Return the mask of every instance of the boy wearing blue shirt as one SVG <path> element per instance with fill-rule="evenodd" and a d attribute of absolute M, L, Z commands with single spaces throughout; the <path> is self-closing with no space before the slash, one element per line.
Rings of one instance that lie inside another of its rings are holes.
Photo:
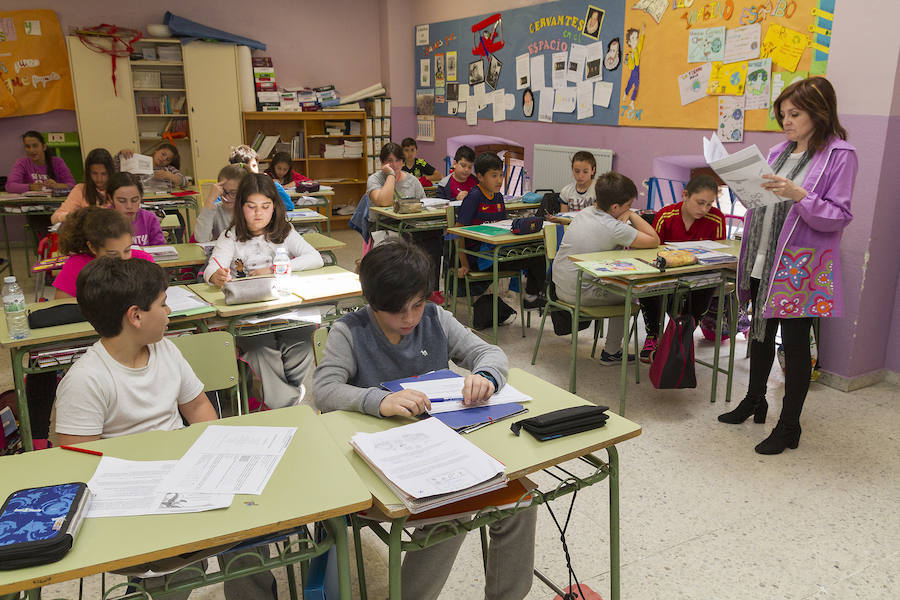
<path fill-rule="evenodd" d="M 322 359 L 313 376 L 313 388 L 317 407 L 324 412 L 335 410 L 353 410 L 379 417 L 416 417 L 431 408 L 426 394 L 410 389 L 392 393 L 382 388 L 380 382 L 404 378 L 447 367 L 450 360 L 473 373 L 465 378 L 463 389 L 464 404 L 482 403 L 505 384 L 508 367 L 507 357 L 499 347 L 487 343 L 462 325 L 447 311 L 426 300 L 430 292 L 431 260 L 419 247 L 401 239 L 380 244 L 364 256 L 359 267 L 360 281 L 368 306 L 338 320 L 330 331 Z M 524 598 L 530 589 L 532 580 L 536 510 L 532 508 L 490 524 L 491 540 L 486 575 L 485 598 L 506 600 Z M 464 538 L 459 535 L 428 548 L 407 553 L 402 564 L 401 588 L 403 599 L 428 600 L 438 598 Z"/>
<path fill-rule="evenodd" d="M 475 160 L 475 169 L 478 185 L 467 194 L 457 212 L 456 227 L 483 224 L 507 219 L 503 195 L 500 191 L 503 181 L 503 163 L 497 155 L 492 153 L 481 153 Z M 543 257 L 535 257 L 501 263 L 505 269 L 525 270 L 527 274 L 525 285 L 525 293 L 524 304 L 525 308 L 537 308 L 547 303 L 544 296 L 546 279 L 545 266 Z M 457 276 L 463 278 L 469 271 L 486 271 L 491 267 L 481 268 L 465 253 L 460 251 Z M 465 240 L 465 249 L 478 251 L 481 243 L 474 240 Z"/>

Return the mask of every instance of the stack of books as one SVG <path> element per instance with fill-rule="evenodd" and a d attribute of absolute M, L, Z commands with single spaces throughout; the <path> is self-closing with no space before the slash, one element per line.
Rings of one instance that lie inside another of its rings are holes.
<path fill-rule="evenodd" d="M 139 249 L 150 254 L 154 259 L 156 261 L 174 260 L 178 258 L 177 250 L 172 246 L 165 245 L 161 246 L 136 247 Z"/>
<path fill-rule="evenodd" d="M 343 144 L 321 144 L 321 156 L 324 158 L 344 158 L 344 148 Z"/>
<path fill-rule="evenodd" d="M 363 155 L 363 142 L 360 140 L 345 140 L 343 144 L 343 158 L 361 158 Z"/>
<path fill-rule="evenodd" d="M 263 112 L 276 111 L 280 110 L 281 103 L 275 79 L 274 69 L 271 57 L 252 57 L 252 62 L 255 86 L 257 98 L 257 109 Z"/>
<path fill-rule="evenodd" d="M 315 91 L 318 105 L 321 107 L 336 106 L 340 104 L 340 98 L 333 85 L 315 87 Z"/>

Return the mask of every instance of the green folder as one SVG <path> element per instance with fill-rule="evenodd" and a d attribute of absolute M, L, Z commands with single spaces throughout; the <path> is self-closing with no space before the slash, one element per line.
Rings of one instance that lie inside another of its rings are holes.
<path fill-rule="evenodd" d="M 473 226 L 468 226 L 464 228 L 465 230 L 486 235 L 496 236 L 508 234 L 511 232 L 504 228 L 487 225 L 475 225 Z"/>

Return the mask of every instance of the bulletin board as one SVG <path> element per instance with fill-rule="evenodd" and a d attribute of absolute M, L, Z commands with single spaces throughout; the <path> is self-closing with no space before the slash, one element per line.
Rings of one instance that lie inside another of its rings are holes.
<path fill-rule="evenodd" d="M 617 0 L 562 0 L 455 20 L 416 26 L 414 62 L 417 113 L 421 122 L 436 116 L 460 118 L 475 126 L 478 121 L 518 120 L 601 125 L 712 129 L 725 141 L 741 141 L 744 130 L 777 130 L 770 101 L 795 79 L 826 73 L 835 0 Z"/>
<path fill-rule="evenodd" d="M 75 110 L 67 50 L 57 17 L 52 10 L 21 10 L 17 11 L 0 11 L 0 104 L 0 118 L 5 117 L 45 113 L 56 109 Z"/>
<path fill-rule="evenodd" d="M 622 96 L 619 125 L 718 129 L 723 141 L 740 141 L 742 130 L 774 130 L 778 128 L 770 111 L 771 102 L 785 86 L 797 78 L 826 73 L 835 0 L 732 0 L 705 2 L 686 0 L 629 2 L 659 7 L 659 11 L 630 9 L 626 12 L 624 30 L 644 31 L 644 38 L 640 52 L 639 87 L 632 106 L 632 94 Z M 627 89 L 632 69 L 627 63 L 621 75 L 623 90 Z M 626 54 L 631 50 L 627 40 L 622 45 Z M 732 62 L 709 60 L 717 58 Z"/>
<path fill-rule="evenodd" d="M 610 1 L 561 0 L 467 18 L 417 26 L 414 64 L 417 114 L 454 117 L 487 121 L 513 120 L 614 125 L 618 123 L 620 55 L 614 50 L 606 61 L 610 43 L 621 36 L 626 6 L 622 0 Z M 478 104 L 474 115 L 460 109 L 460 89 L 467 85 L 465 108 L 471 111 L 470 100 Z M 470 84 L 470 68 L 474 62 L 477 72 L 472 80 L 482 83 Z M 556 85 L 554 89 L 554 67 L 558 67 Z M 541 114 L 541 102 L 550 109 Z M 475 95 L 479 87 L 485 91 L 483 95 Z M 566 76 L 564 82 L 559 79 L 560 71 Z"/>

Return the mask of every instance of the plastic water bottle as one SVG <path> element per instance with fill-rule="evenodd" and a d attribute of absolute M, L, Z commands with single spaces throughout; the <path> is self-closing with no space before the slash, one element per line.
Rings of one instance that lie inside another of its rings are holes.
<path fill-rule="evenodd" d="M 13 339 L 23 339 L 29 336 L 30 332 L 27 319 L 24 293 L 19 286 L 14 276 L 8 276 L 4 278 L 4 284 L 2 290 L 2 294 L 4 309 L 9 336 Z"/>
<path fill-rule="evenodd" d="M 286 281 L 291 273 L 291 266 L 290 257 L 287 251 L 283 246 L 279 246 L 276 250 L 273 264 L 274 266 L 274 275 L 277 288 L 281 291 L 285 291 Z"/>

